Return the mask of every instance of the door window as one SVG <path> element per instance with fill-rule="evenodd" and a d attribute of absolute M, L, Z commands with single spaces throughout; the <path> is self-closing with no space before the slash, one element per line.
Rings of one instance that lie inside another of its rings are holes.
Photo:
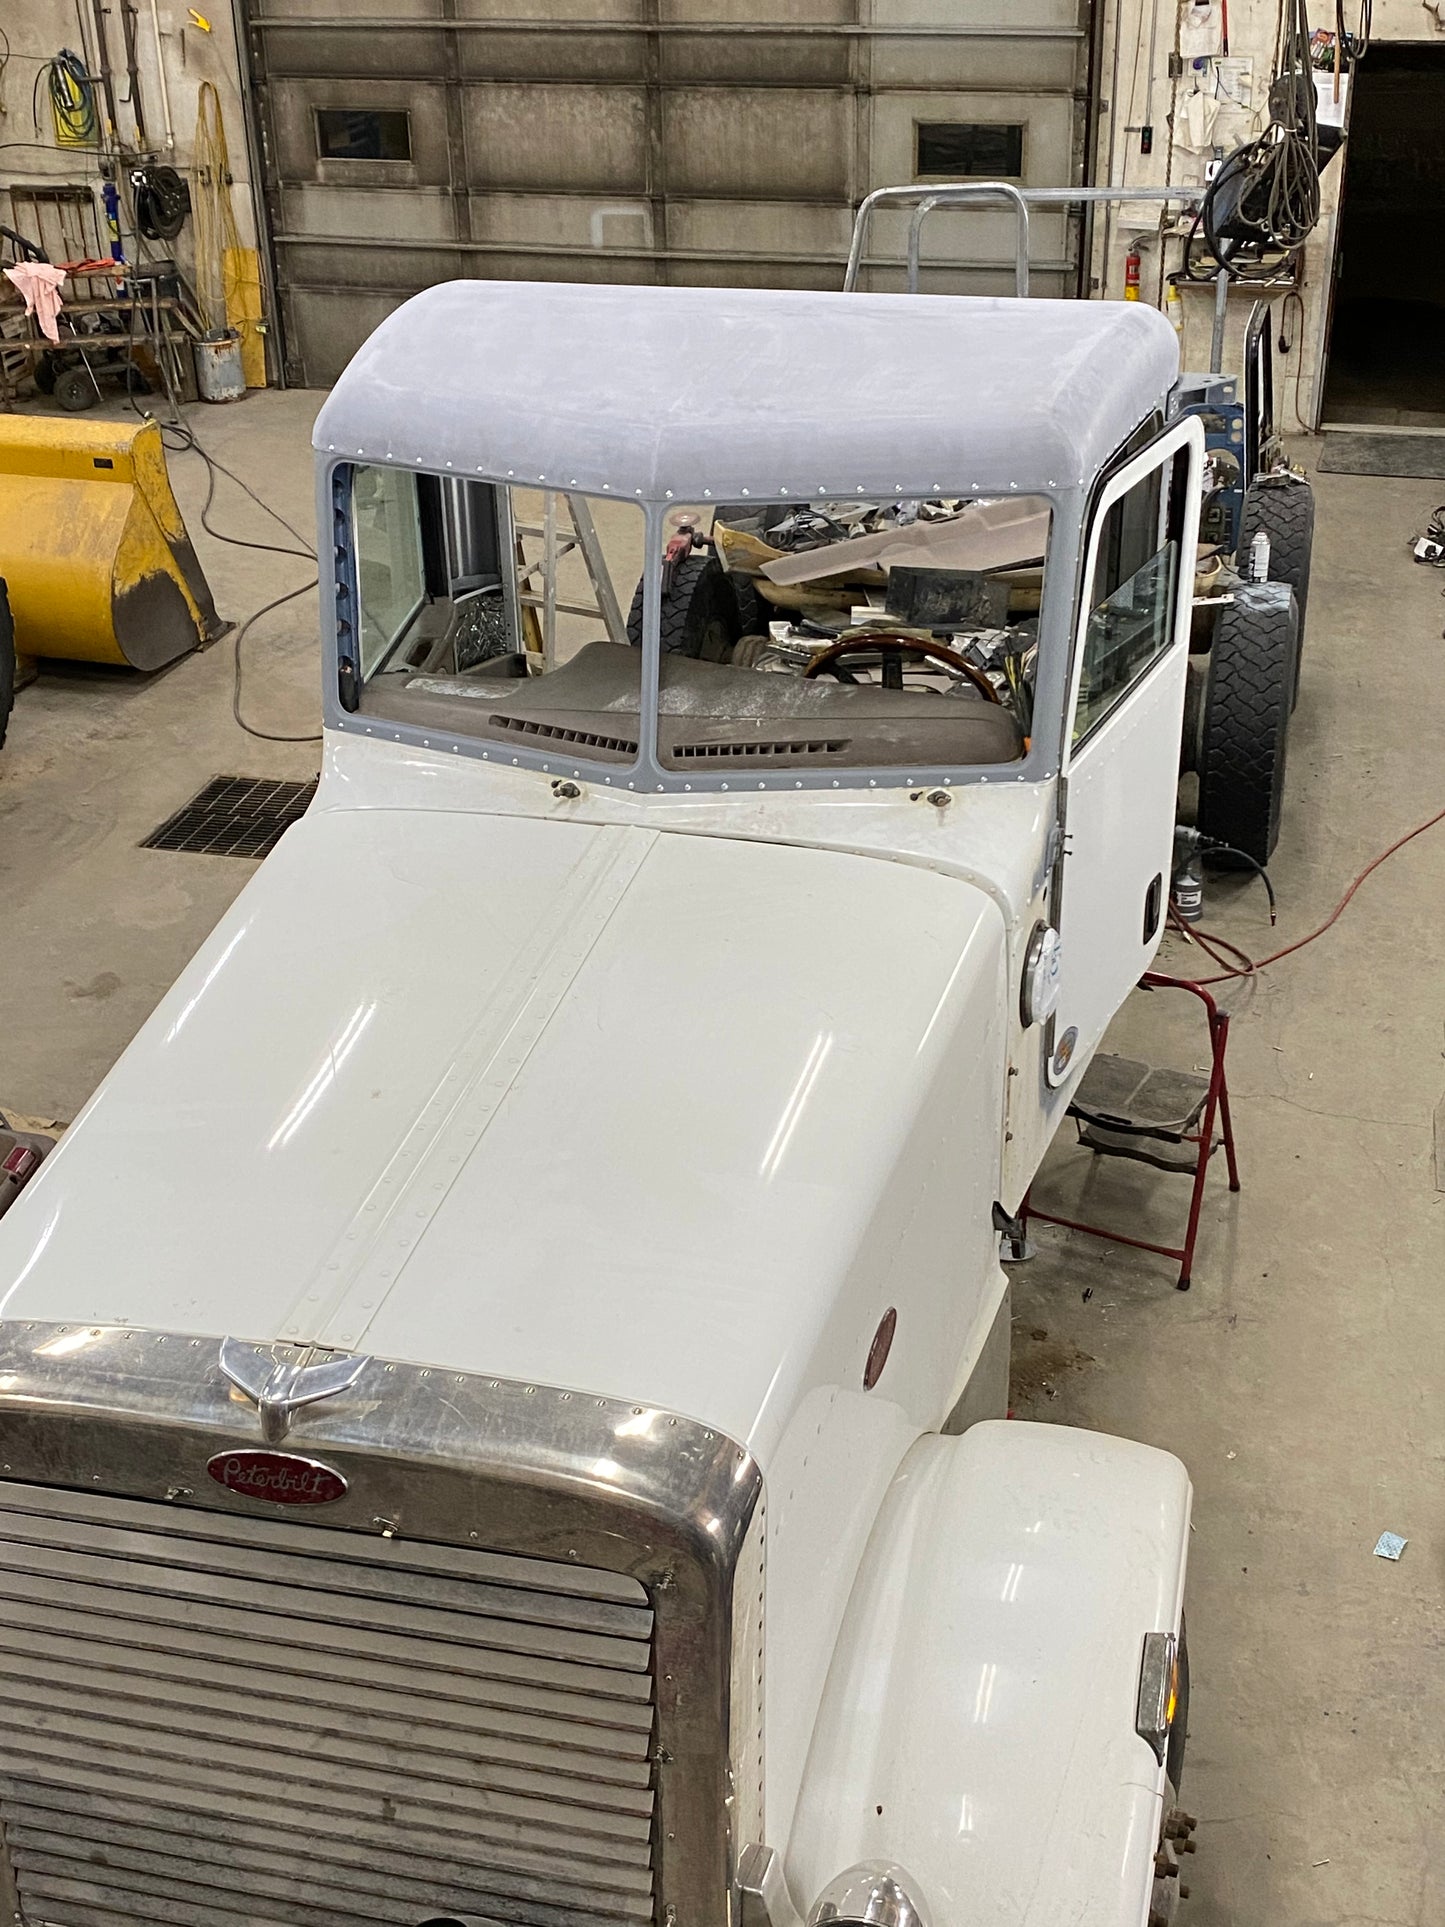
<path fill-rule="evenodd" d="M 1176 470 L 1187 458 L 1182 450 L 1173 462 L 1153 470 L 1110 505 L 1103 518 L 1088 599 L 1072 740 L 1076 746 L 1096 729 L 1169 646 L 1173 638 L 1180 552 Z"/>

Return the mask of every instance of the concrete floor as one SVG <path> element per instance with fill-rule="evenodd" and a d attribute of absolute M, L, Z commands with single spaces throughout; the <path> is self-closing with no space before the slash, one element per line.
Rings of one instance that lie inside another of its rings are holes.
<path fill-rule="evenodd" d="M 1445 971 L 1438 940 L 1445 889 L 1445 825 L 1411 844 L 1368 882 L 1335 930 L 1227 1000 L 1238 1014 L 1230 1059 L 1245 1190 L 1235 1199 L 1211 1176 L 1192 1293 L 1176 1294 L 1168 1261 L 1040 1227 L 1036 1260 L 1016 1270 L 1016 1406 L 1021 1414 L 1126 1433 L 1179 1452 L 1197 1485 L 1189 1606 L 1194 1692 L 1185 1803 L 1201 1820 L 1184 1927 L 1437 1927 L 1445 1918 L 1445 1693 L 1439 1604 L 1445 1571 L 1445 1206 L 1432 1159 L 1432 1117 L 1445 1089 Z M 0 1101 L 33 1114 L 73 1116 L 254 866 L 237 860 L 141 851 L 135 844 L 214 773 L 309 776 L 317 751 L 249 739 L 230 720 L 232 654 L 226 642 L 145 684 L 103 675 L 47 676 L 20 696 L 0 768 L 0 956 L 8 1013 L 0 1037 Z M 1258 955 L 1314 927 L 1369 856 L 1445 801 L 1441 575 L 1412 565 L 1407 545 L 1435 505 L 1437 483 L 1321 476 L 1314 590 L 1283 838 L 1274 866 L 1282 920 L 1271 934 L 1258 886 L 1230 879 L 1211 886 L 1208 922 Z M 207 444 L 304 530 L 312 520 L 308 434 L 316 395 L 259 394 L 231 408 L 193 411 Z M 1056 1145 L 1035 1198 L 1163 1237 L 1183 1221 L 1184 1183 Z M 314 598 L 272 616 L 248 643 L 247 712 L 267 728 L 303 731 L 317 719 Z M 220 607 L 237 617 L 307 578 L 305 564 L 219 545 L 197 527 L 203 464 L 183 454 L 172 471 Z M 1202 1058 L 1193 1013 L 1136 997 L 1115 1029 L 1118 1048 L 1189 1066 Z M 284 542 L 261 514 L 226 484 L 214 514 L 228 531 Z M 1371 1556 L 1383 1528 L 1411 1541 L 1398 1565 Z M 1200 975 L 1199 958 L 1170 944 L 1162 966 Z"/>
<path fill-rule="evenodd" d="M 1392 857 L 1318 943 L 1264 973 L 1251 992 L 1221 991 L 1237 1014 L 1228 1055 L 1244 1190 L 1231 1199 L 1220 1167 L 1210 1176 L 1192 1292 L 1176 1294 L 1169 1261 L 1041 1227 L 1039 1257 L 1015 1270 L 1015 1353 L 1027 1389 L 1019 1412 L 1121 1432 L 1178 1452 L 1197 1487 L 1188 1608 L 1194 1691 L 1184 1805 L 1201 1818 L 1188 1927 L 1436 1927 L 1445 1920 L 1445 1751 L 1440 1599 L 1445 1569 L 1445 1196 L 1437 1187 L 1431 1120 L 1445 1093 L 1445 969 L 1438 938 L 1445 901 L 1445 823 Z M 1293 726 L 1284 831 L 1271 869 L 1282 907 L 1273 933 L 1259 886 L 1232 880 L 1209 890 L 1206 921 L 1259 957 L 1315 927 L 1372 855 L 1445 803 L 1442 575 L 1412 563 L 1407 546 L 1433 508 L 1438 483 L 1317 476 L 1318 522 L 1301 695 Z M 1117 1160 L 1101 1161 L 1058 1141 L 1035 1192 L 1037 1204 L 1169 1242 L 1180 1236 L 1188 1185 Z M 1202 1028 L 1176 994 L 1133 1001 L 1114 1028 L 1118 1049 L 1183 1065 L 1202 1063 Z M 1158 967 L 1203 976 L 1209 964 L 1170 940 Z M 1371 1555 L 1385 1529 L 1411 1541 L 1398 1565 Z"/>
<path fill-rule="evenodd" d="M 0 765 L 0 869 L 5 883 L 0 931 L 0 979 L 7 987 L 7 1021 L 0 1028 L 0 1106 L 37 1116 L 71 1119 L 256 866 L 245 861 L 142 850 L 135 846 L 217 773 L 305 779 L 319 769 L 319 744 L 279 745 L 246 736 L 231 719 L 234 650 L 229 637 L 148 680 L 106 669 L 54 664 L 18 695 Z M 308 439 L 320 393 L 267 391 L 230 406 L 194 407 L 188 413 L 215 459 L 235 470 L 310 541 L 316 526 Z M 263 618 L 245 641 L 244 715 L 267 730 L 295 734 L 320 727 L 314 593 Z M 237 620 L 315 575 L 310 562 L 233 546 L 209 536 L 199 523 L 208 474 L 199 454 L 170 455 L 171 480 L 222 616 Z M 293 539 L 222 475 L 209 519 L 229 535 L 289 547 Z M 126 409 L 113 402 L 104 411 L 123 419 Z"/>

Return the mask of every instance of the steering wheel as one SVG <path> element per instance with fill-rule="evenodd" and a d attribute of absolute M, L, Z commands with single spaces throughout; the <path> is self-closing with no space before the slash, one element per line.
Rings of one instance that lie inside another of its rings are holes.
<path fill-rule="evenodd" d="M 987 701 L 1000 705 L 1001 697 L 987 677 L 954 649 L 934 641 L 924 641 L 912 636 L 882 632 L 846 638 L 825 648 L 812 658 L 804 672 L 804 679 L 814 679 L 826 673 L 845 683 L 856 684 L 859 679 L 843 665 L 843 657 L 878 650 L 883 650 L 882 687 L 899 690 L 903 688 L 903 657 L 907 655 L 940 663 L 965 676 Z"/>

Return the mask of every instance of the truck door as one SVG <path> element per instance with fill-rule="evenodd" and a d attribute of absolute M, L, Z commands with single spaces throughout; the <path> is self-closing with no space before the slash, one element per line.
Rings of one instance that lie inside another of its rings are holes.
<path fill-rule="evenodd" d="M 1167 910 L 1200 497 L 1203 430 L 1191 417 L 1171 428 L 1111 476 L 1098 494 L 1086 527 L 1064 745 L 1064 841 L 1056 919 L 1062 937 L 1059 994 L 1047 1043 L 1049 1084 L 1064 1085 L 1088 1060 L 1112 1017 L 1155 955 Z"/>

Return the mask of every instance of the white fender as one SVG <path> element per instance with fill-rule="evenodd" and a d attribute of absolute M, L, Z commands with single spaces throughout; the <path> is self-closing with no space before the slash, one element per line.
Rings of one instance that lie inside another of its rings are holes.
<path fill-rule="evenodd" d="M 906 1457 L 879 1515 L 834 1656 L 784 1863 L 791 1898 L 805 1914 L 828 1882 L 858 1862 L 888 1862 L 908 1871 L 936 1927 L 1142 1927 L 1148 1912 L 1165 1772 L 1135 1724 L 1144 1636 L 1180 1630 L 1192 1488 L 1182 1464 L 1163 1451 L 1067 1427 L 992 1420 L 956 1438 L 927 1436 Z"/>

